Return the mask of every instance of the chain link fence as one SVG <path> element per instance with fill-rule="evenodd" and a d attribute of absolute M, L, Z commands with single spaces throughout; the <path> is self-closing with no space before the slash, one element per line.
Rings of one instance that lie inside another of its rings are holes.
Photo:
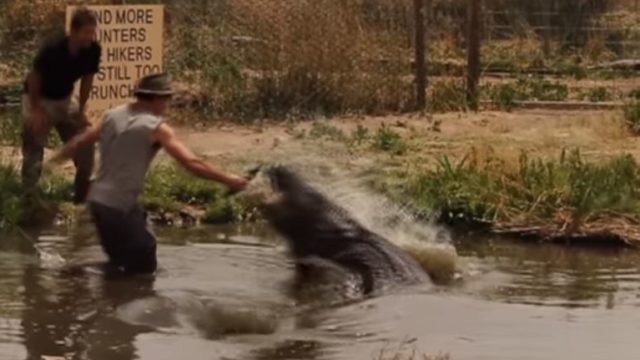
<path fill-rule="evenodd" d="M 414 110 L 417 104 L 416 74 L 422 63 L 416 59 L 416 10 L 423 7 L 426 30 L 423 44 L 426 56 L 427 111 L 459 110 L 468 107 L 468 77 L 469 47 L 479 46 L 479 96 L 482 103 L 509 107 L 519 102 L 542 101 L 601 103 L 622 102 L 637 95 L 636 59 L 640 51 L 640 13 L 636 0 L 538 0 L 525 2 L 516 0 L 483 0 L 479 9 L 478 28 L 470 28 L 469 0 L 187 0 L 165 2 L 165 65 L 176 81 L 180 91 L 175 103 L 196 109 L 208 118 L 230 118 L 243 120 L 266 117 L 274 118 L 345 114 L 381 114 Z M 21 84 L 39 44 L 45 35 L 62 30 L 66 3 L 54 0 L 0 0 L 0 107 L 19 103 Z M 93 1 L 84 4 L 120 4 L 159 3 L 155 1 Z M 481 34 L 479 44 L 469 43 L 469 33 Z"/>
<path fill-rule="evenodd" d="M 499 104 L 514 100 L 560 102 L 567 104 L 581 103 L 617 106 L 637 98 L 639 82 L 637 77 L 640 66 L 640 12 L 637 1 L 591 0 L 587 1 L 541 0 L 524 2 L 512 0 L 488 0 L 483 15 L 482 63 L 484 70 L 482 96 Z"/>
<path fill-rule="evenodd" d="M 182 49 L 166 60 L 168 69 L 191 85 L 190 92 L 203 101 L 198 105 L 218 115 L 231 114 L 241 117 L 278 117 L 290 114 L 321 114 L 328 115 L 351 112 L 373 113 L 409 110 L 412 101 L 411 78 L 412 41 L 409 3 L 402 0 L 390 2 L 317 0 L 313 1 L 289 0 L 285 1 L 236 0 L 232 1 L 212 1 L 189 4 L 172 5 L 168 6 L 167 43 L 171 49 Z"/>

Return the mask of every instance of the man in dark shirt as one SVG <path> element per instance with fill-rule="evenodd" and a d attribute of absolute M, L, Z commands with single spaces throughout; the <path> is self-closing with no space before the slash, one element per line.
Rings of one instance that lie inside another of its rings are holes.
<path fill-rule="evenodd" d="M 90 124 L 85 113 L 87 101 L 91 90 L 94 76 L 99 70 L 101 57 L 101 47 L 95 39 L 97 23 L 96 14 L 85 8 L 80 8 L 73 13 L 70 34 L 51 38 L 40 49 L 36 56 L 31 70 L 25 82 L 23 100 L 23 114 L 25 118 L 22 151 L 23 155 L 22 172 L 23 182 L 29 194 L 34 190 L 42 171 L 43 151 L 45 143 L 51 128 L 55 127 L 62 141 L 66 143 L 76 135 L 84 131 Z M 88 146 L 77 153 L 74 159 L 76 169 L 74 202 L 78 204 L 84 201 L 88 191 L 94 158 L 94 146 Z M 77 80 L 81 80 L 79 102 L 72 98 L 74 86 Z"/>

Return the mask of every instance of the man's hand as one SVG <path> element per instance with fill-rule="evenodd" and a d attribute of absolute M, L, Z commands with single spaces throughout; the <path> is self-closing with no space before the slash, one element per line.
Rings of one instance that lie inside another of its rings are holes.
<path fill-rule="evenodd" d="M 90 127 L 92 124 L 89 119 L 87 115 L 86 116 L 86 112 L 83 108 L 79 113 L 78 118 L 80 125 L 84 126 L 85 127 Z"/>
<path fill-rule="evenodd" d="M 247 179 L 237 176 L 233 175 L 229 175 L 226 183 L 234 192 L 238 192 L 244 190 L 247 186 L 249 182 Z"/>
<path fill-rule="evenodd" d="M 95 126 L 91 126 L 83 132 L 77 135 L 66 143 L 62 148 L 53 155 L 49 162 L 53 164 L 58 164 L 63 162 L 68 159 L 72 158 L 79 147 L 86 145 L 95 143 L 99 139 L 100 133 L 102 130 L 103 123 L 99 123 L 99 124 Z"/>
<path fill-rule="evenodd" d="M 39 106 L 34 106 L 31 111 L 30 122 L 30 126 L 33 132 L 38 133 L 42 133 L 46 131 L 48 127 L 48 117 L 44 109 Z"/>

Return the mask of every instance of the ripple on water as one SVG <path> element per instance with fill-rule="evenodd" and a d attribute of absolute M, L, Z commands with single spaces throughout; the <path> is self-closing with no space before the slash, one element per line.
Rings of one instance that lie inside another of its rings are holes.
<path fill-rule="evenodd" d="M 21 324 L 20 319 L 14 318 L 0 318 L 0 343 L 20 343 L 22 340 L 23 333 Z"/>
<path fill-rule="evenodd" d="M 634 251 L 616 251 L 552 245 L 530 244 L 506 241 L 489 241 L 482 239 L 467 240 L 459 246 L 461 256 L 494 271 L 505 275 L 499 283 L 490 283 L 474 295 L 497 301 L 544 306 L 576 308 L 574 307 L 599 307 L 638 306 L 640 299 L 631 295 L 640 289 L 640 254 Z M 484 277 L 478 276 L 473 281 L 482 283 Z"/>
<path fill-rule="evenodd" d="M 12 252 L 0 252 L 0 316 L 9 317 L 19 317 L 20 313 L 23 308 L 23 292 L 24 288 L 23 283 L 23 268 L 25 263 L 35 263 L 33 256 Z"/>
<path fill-rule="evenodd" d="M 458 254 L 475 275 L 464 274 L 463 280 L 436 293 L 408 293 L 391 295 L 343 306 L 306 312 L 295 306 L 283 290 L 283 283 L 291 277 L 291 263 L 281 248 L 274 248 L 258 241 L 244 241 L 245 245 L 215 242 L 217 231 L 213 228 L 199 231 L 206 243 L 190 238 L 189 232 L 174 232 L 172 236 L 183 236 L 182 246 L 161 243 L 158 249 L 161 271 L 149 290 L 127 282 L 105 284 L 94 274 L 65 277 L 55 270 L 39 266 L 35 256 L 0 251 L 0 359 L 25 359 L 24 348 L 34 355 L 61 355 L 67 352 L 86 353 L 85 358 L 124 359 L 275 359 L 370 360 L 386 345 L 414 339 L 419 351 L 431 354 L 451 351 L 453 359 L 530 360 L 577 358 L 584 360 L 608 358 L 633 359 L 636 352 L 637 315 L 640 254 L 633 252 L 600 252 L 544 245 L 531 246 L 506 242 L 474 239 L 458 245 Z M 74 261 L 104 258 L 94 240 L 76 248 L 70 246 L 74 240 L 45 240 L 47 246 Z"/>
<path fill-rule="evenodd" d="M 222 244 L 176 247 L 165 246 L 159 249 L 159 261 L 164 273 L 156 283 L 156 290 L 175 290 L 180 289 L 200 292 L 211 296 L 215 296 L 218 301 L 230 300 L 245 303 L 250 301 L 265 302 L 281 302 L 285 295 L 280 291 L 284 281 L 290 278 L 292 274 L 290 261 L 282 252 L 270 247 L 257 247 Z"/>
<path fill-rule="evenodd" d="M 287 258 L 280 252 L 270 247 L 244 246 L 225 244 L 199 244 L 186 246 L 162 246 L 158 249 L 161 272 L 157 277 L 154 286 L 154 294 L 128 302 L 119 306 L 117 312 L 118 318 L 128 323 L 175 333 L 186 333 L 211 339 L 244 334 L 269 334 L 275 332 L 279 322 L 279 318 L 284 312 L 291 311 L 291 302 L 282 291 L 283 280 L 288 278 L 291 274 Z"/>

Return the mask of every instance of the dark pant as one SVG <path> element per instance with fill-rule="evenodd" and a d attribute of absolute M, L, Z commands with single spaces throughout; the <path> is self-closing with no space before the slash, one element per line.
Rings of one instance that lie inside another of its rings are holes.
<path fill-rule="evenodd" d="M 29 102 L 25 98 L 23 106 L 25 121 L 22 137 L 22 152 L 23 156 L 22 169 L 23 184 L 28 192 L 33 192 L 41 176 L 44 153 L 44 148 L 49 133 L 48 129 L 40 133 L 35 133 L 30 126 L 30 118 L 31 114 Z M 50 122 L 55 128 L 62 142 L 66 143 L 74 137 L 85 130 L 86 126 L 80 123 L 74 102 L 68 101 L 62 101 L 52 102 L 43 100 L 43 106 Z M 73 159 L 76 170 L 74 185 L 74 203 L 78 204 L 85 201 L 90 185 L 90 180 L 94 164 L 95 146 L 91 144 L 78 149 Z"/>
<path fill-rule="evenodd" d="M 156 240 L 147 220 L 146 213 L 141 205 L 136 206 L 133 210 L 126 212 L 93 202 L 88 203 L 96 226 L 102 247 L 109 258 L 109 265 L 128 274 L 145 274 L 152 273 L 157 269 L 156 250 Z"/>

